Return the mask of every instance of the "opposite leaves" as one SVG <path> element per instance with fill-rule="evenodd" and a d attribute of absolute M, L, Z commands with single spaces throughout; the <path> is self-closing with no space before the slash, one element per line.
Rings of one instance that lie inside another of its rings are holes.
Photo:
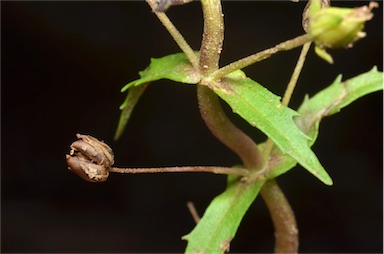
<path fill-rule="evenodd" d="M 331 185 L 332 181 L 308 145 L 309 138 L 300 131 L 295 124 L 292 119 L 297 113 L 293 110 L 281 105 L 280 98 L 272 93 L 256 82 L 246 77 L 242 71 L 235 71 L 219 81 L 221 82 L 209 80 L 209 77 L 201 81 L 201 77 L 197 71 L 195 71 L 183 53 L 179 53 L 156 59 L 152 59 L 149 67 L 140 73 L 141 78 L 130 83 L 123 87 L 122 91 L 126 91 L 133 86 L 138 86 L 153 81 L 161 79 L 168 79 L 182 83 L 206 85 L 209 87 L 225 101 L 229 104 L 235 113 L 237 113 L 253 126 L 259 129 L 274 141 L 280 150 L 294 158 L 301 165 L 327 185 Z M 120 120 L 120 124 L 123 125 L 128 119 Z"/>

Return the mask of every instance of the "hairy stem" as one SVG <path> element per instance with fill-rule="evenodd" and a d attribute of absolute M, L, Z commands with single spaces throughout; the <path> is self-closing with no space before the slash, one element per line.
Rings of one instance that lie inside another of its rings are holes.
<path fill-rule="evenodd" d="M 271 216 L 274 225 L 275 231 L 275 253 L 297 253 L 299 244 L 298 239 L 298 231 L 296 222 L 294 214 L 285 196 L 277 184 L 275 180 L 270 180 L 266 182 L 261 190 L 261 194 L 267 206 Z"/>
<path fill-rule="evenodd" d="M 201 0 L 202 7 L 204 19 L 204 28 L 203 35 L 200 52 L 200 58 L 199 60 L 200 70 L 203 75 L 207 75 L 218 69 L 219 60 L 222 48 L 223 41 L 224 37 L 224 24 L 221 4 L 220 0 Z"/>
<path fill-rule="evenodd" d="M 202 0 L 204 16 L 204 32 L 200 54 L 200 72 L 205 76 L 209 75 L 213 79 L 218 78 L 258 61 L 262 60 L 277 52 L 290 49 L 304 44 L 311 39 L 306 35 L 294 39 L 278 45 L 272 49 L 266 50 L 236 62 L 218 70 L 218 65 L 221 49 L 223 37 L 223 26 L 221 6 L 219 0 Z M 199 108 L 202 116 L 210 131 L 223 143 L 238 155 L 247 169 L 260 170 L 264 165 L 264 160 L 255 142 L 248 136 L 234 125 L 226 116 L 222 109 L 217 96 L 209 88 L 199 84 L 197 88 Z M 286 199 L 274 180 L 268 180 L 261 190 L 261 194 L 269 209 L 275 228 L 275 235 L 276 239 L 275 250 L 276 253 L 285 252 L 297 252 L 298 241 L 296 224 L 293 213 Z"/>
<path fill-rule="evenodd" d="M 301 46 L 306 43 L 311 41 L 311 37 L 307 34 L 303 35 L 295 38 L 281 43 L 272 48 L 264 50 L 234 62 L 228 65 L 221 68 L 210 75 L 212 79 L 217 79 L 226 75 L 236 70 L 241 69 L 250 65 L 268 58 L 272 55 L 281 51 L 287 51 L 297 47 Z"/>
<path fill-rule="evenodd" d="M 168 31 L 180 48 L 185 54 L 192 65 L 197 71 L 198 69 L 198 58 L 194 51 L 193 50 L 189 45 L 181 34 L 169 19 L 165 13 L 158 12 L 154 12 L 155 14 Z M 153 11 L 154 11 L 157 5 L 155 0 L 147 0 L 147 2 Z"/>
<path fill-rule="evenodd" d="M 220 167 L 212 166 L 186 166 L 182 167 L 170 167 L 148 168 L 121 168 L 113 167 L 109 169 L 109 172 L 122 173 L 136 174 L 143 173 L 153 173 L 182 172 L 205 172 L 219 174 L 224 174 L 228 175 L 230 174 L 242 176 L 247 176 L 249 172 L 247 169 L 239 168 Z"/>
<path fill-rule="evenodd" d="M 203 119 L 212 133 L 217 138 L 240 157 L 243 163 L 246 168 L 257 168 L 262 165 L 260 153 L 257 146 L 252 139 L 234 125 L 226 116 L 220 104 L 218 97 L 208 87 L 201 85 L 197 85 L 197 91 L 199 108 Z M 208 75 L 212 72 L 218 69 L 218 64 L 220 56 L 223 39 L 224 26 L 220 0 L 201 0 L 204 17 L 204 31 L 200 54 L 200 70 L 203 75 Z"/>

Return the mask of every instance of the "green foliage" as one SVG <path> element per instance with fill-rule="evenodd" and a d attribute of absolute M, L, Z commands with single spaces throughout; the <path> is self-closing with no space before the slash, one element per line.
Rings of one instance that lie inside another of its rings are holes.
<path fill-rule="evenodd" d="M 192 232 L 183 238 L 188 240 L 187 253 L 224 253 L 223 247 L 227 241 L 232 239 L 235 235 L 242 218 L 257 196 L 260 189 L 265 182 L 265 178 L 260 178 L 253 182 L 248 182 L 229 177 L 227 188 L 223 193 L 214 199 L 207 209 L 202 219 Z M 342 83 L 340 75 L 333 84 L 321 91 L 313 97 L 304 101 L 299 110 L 300 116 L 295 117 L 295 122 L 301 130 L 312 138 L 310 145 L 312 145 L 317 137 L 320 120 L 325 117 L 338 112 L 343 108 L 355 100 L 367 94 L 383 89 L 383 74 L 375 68 L 368 72 L 343 82 Z M 291 157 L 283 154 L 276 148 L 272 153 L 269 160 L 267 177 L 271 179 L 276 177 L 292 169 L 298 163 Z"/>
<path fill-rule="evenodd" d="M 239 70 L 222 79 L 220 83 L 216 82 L 210 86 L 216 94 L 229 104 L 234 112 L 238 114 L 249 123 L 260 130 L 273 140 L 283 153 L 291 156 L 301 165 L 327 185 L 332 185 L 332 180 L 320 163 L 308 144 L 310 138 L 300 131 L 293 121 L 293 116 L 298 115 L 295 111 L 282 105 L 279 98 L 264 87 L 251 79 L 246 77 L 244 73 Z"/>
<path fill-rule="evenodd" d="M 338 77 L 331 85 L 319 92 L 310 99 L 306 98 L 298 110 L 299 116 L 295 117 L 294 120 L 299 129 L 311 138 L 309 145 L 312 146 L 318 136 L 320 122 L 325 117 L 335 114 L 354 101 L 368 94 L 378 91 L 383 90 L 383 73 L 378 71 L 376 67 L 370 71 L 345 81 L 341 82 L 341 76 Z M 274 178 L 288 171 L 296 165 L 296 161 L 288 156 L 282 156 L 280 151 L 275 148 L 270 157 L 268 178 Z"/>
<path fill-rule="evenodd" d="M 227 189 L 213 200 L 198 224 L 191 233 L 190 233 L 182 238 L 189 242 L 185 253 L 224 253 L 229 247 L 229 242 L 233 239 L 241 221 L 244 215 L 258 194 L 266 179 L 258 179 L 258 181 L 252 183 L 240 180 L 240 177 L 230 176 L 228 178 Z"/>
<path fill-rule="evenodd" d="M 126 99 L 120 107 L 120 110 L 122 110 L 117 129 L 114 138 L 115 140 L 119 139 L 123 132 L 135 106 L 145 89 L 149 84 L 150 82 L 162 79 L 167 79 L 182 83 L 195 84 L 200 81 L 200 76 L 193 68 L 186 57 L 184 53 L 178 53 L 170 55 L 158 59 L 152 58 L 149 67 L 139 73 L 140 78 L 125 85 L 121 90 L 122 93 L 128 91 Z"/>
<path fill-rule="evenodd" d="M 157 58 L 152 58 L 149 66 L 143 71 L 139 72 L 140 78 L 125 85 L 121 90 L 123 92 L 127 91 L 130 87 L 142 85 L 142 84 L 162 79 L 167 79 L 182 83 L 195 84 L 199 82 L 201 77 L 198 72 L 196 72 L 188 60 L 184 53 L 176 53 L 156 59 Z"/>
<path fill-rule="evenodd" d="M 264 168 L 257 172 L 249 170 L 249 175 L 242 177 L 229 175 L 226 190 L 212 201 L 197 226 L 187 235 L 182 238 L 188 241 L 186 253 L 223 253 L 228 251 L 230 242 L 234 237 L 243 217 L 258 195 L 265 182 L 289 171 L 298 163 L 325 184 L 332 185 L 332 180 L 321 164 L 311 148 L 318 136 L 320 122 L 325 117 L 337 113 L 343 108 L 364 95 L 383 89 L 383 75 L 375 68 L 368 72 L 342 82 L 340 76 L 328 87 L 324 89 L 311 98 L 307 97 L 297 111 L 282 105 L 280 98 L 255 81 L 249 78 L 239 69 L 245 66 L 264 59 L 282 49 L 287 50 L 313 41 L 317 44 L 314 51 L 328 62 L 333 62 L 332 56 L 327 53 L 325 49 L 349 46 L 358 39 L 362 38 L 362 31 L 365 21 L 372 19 L 371 10 L 378 5 L 373 3 L 365 7 L 350 9 L 329 7 L 328 1 L 314 0 L 309 3 L 309 11 L 304 13 L 304 29 L 308 34 L 278 45 L 274 48 L 257 53 L 229 65 L 229 69 L 225 67 L 218 71 L 221 75 L 201 75 L 198 69 L 193 67 L 190 61 L 197 67 L 197 58 L 179 33 L 162 15 L 158 16 L 183 51 L 188 54 L 179 53 L 152 60 L 150 65 L 140 73 L 140 78 L 127 84 L 122 88 L 122 92 L 128 91 L 127 98 L 121 106 L 121 115 L 115 138 L 120 137 L 135 106 L 149 83 L 161 79 L 168 79 L 179 83 L 194 84 L 208 87 L 231 107 L 234 113 L 238 114 L 251 125 L 266 134 L 274 144 L 272 150 L 266 149 L 268 157 Z M 224 26 L 218 25 L 215 32 L 214 26 L 221 22 L 214 22 L 212 14 L 221 14 L 220 0 L 214 1 L 202 1 L 205 24 L 200 63 L 201 70 L 215 71 L 222 47 L 211 47 L 209 43 L 221 45 L 220 33 Z M 261 152 L 266 146 L 264 142 L 258 146 Z M 212 130 L 218 126 L 209 126 Z"/>
<path fill-rule="evenodd" d="M 133 110 L 141 96 L 149 84 L 149 83 L 143 84 L 145 85 L 130 88 L 130 89 L 126 98 L 126 99 L 120 107 L 120 110 L 122 110 L 120 118 L 114 139 L 116 140 L 119 139 L 123 132 L 130 117 Z"/>
<path fill-rule="evenodd" d="M 271 179 L 287 172 L 299 163 L 325 183 L 332 184 L 331 179 L 322 167 L 310 147 L 315 141 L 318 135 L 320 121 L 325 117 L 336 113 L 346 106 L 364 95 L 383 89 L 383 75 L 375 68 L 366 73 L 342 82 L 340 76 L 328 87 L 321 91 L 310 99 L 306 98 L 297 112 L 281 105 L 280 98 L 256 82 L 246 77 L 244 73 L 239 70 L 228 75 L 217 82 L 205 79 L 200 83 L 209 87 L 232 107 L 231 108 L 253 126 L 261 130 L 273 140 L 277 146 L 272 152 L 268 161 L 266 178 L 261 177 L 252 181 L 241 180 L 234 176 L 229 176 L 227 189 L 212 201 L 201 220 L 191 233 L 182 238 L 188 241 L 186 253 L 223 253 L 236 232 L 244 215 L 257 196 L 266 179 Z M 164 78 L 184 83 L 193 84 L 200 82 L 200 76 L 195 72 L 182 53 L 170 55 L 159 59 L 152 59 L 150 66 L 140 73 L 141 78 L 126 85 L 121 91 L 130 91 L 125 102 L 121 107 L 122 111 L 117 134 L 121 134 L 133 108 L 149 82 Z M 265 144 L 260 144 L 260 149 Z"/>
<path fill-rule="evenodd" d="M 331 185 L 332 180 L 321 165 L 316 156 L 311 150 L 308 145 L 308 137 L 301 132 L 294 123 L 292 117 L 298 113 L 284 106 L 280 102 L 280 97 L 278 97 L 256 82 L 246 77 L 244 73 L 240 70 L 230 74 L 219 82 L 215 82 L 208 79 L 203 80 L 202 84 L 208 86 L 232 107 L 233 111 L 237 113 L 246 120 L 253 126 L 258 128 L 274 141 L 277 146 L 285 153 L 289 154 L 305 168 L 326 184 Z M 165 78 L 175 81 L 186 83 L 195 83 L 200 81 L 200 76 L 196 73 L 188 62 L 184 54 L 179 53 L 156 59 L 152 59 L 150 66 L 145 70 L 140 73 L 141 78 L 130 83 L 123 87 L 122 91 L 126 91 L 129 87 L 142 85 L 152 81 Z M 118 132 L 120 134 L 129 118 L 121 116 Z"/>
<path fill-rule="evenodd" d="M 298 110 L 300 116 L 295 119 L 297 126 L 305 133 L 312 138 L 311 145 L 313 144 L 317 137 L 318 133 L 319 124 L 322 118 L 335 114 L 354 101 L 368 94 L 378 91 L 383 90 L 383 73 L 378 71 L 376 67 L 368 72 L 359 75 L 343 82 L 340 80 L 342 79 L 341 75 L 328 87 L 315 95 L 311 99 L 306 98 Z"/>

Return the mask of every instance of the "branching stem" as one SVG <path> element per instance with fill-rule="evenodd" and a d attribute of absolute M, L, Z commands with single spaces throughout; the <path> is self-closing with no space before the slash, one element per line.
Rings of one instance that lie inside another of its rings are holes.
<path fill-rule="evenodd" d="M 248 136 L 234 125 L 226 116 L 222 109 L 217 96 L 209 88 L 199 84 L 197 88 L 198 96 L 198 101 L 201 114 L 208 127 L 215 136 L 223 143 L 238 155 L 247 169 L 260 170 L 264 164 L 264 160 L 255 142 Z M 218 42 L 213 42 L 224 26 L 219 23 L 215 22 L 213 17 L 222 16 L 221 9 L 212 7 L 220 4 L 220 0 L 202 0 L 204 15 L 204 35 L 201 48 L 200 57 L 200 70 L 203 75 L 210 75 L 214 79 L 225 75 L 233 71 L 266 58 L 276 52 L 292 48 L 296 45 L 302 45 L 310 39 L 306 36 L 303 36 L 279 45 L 272 49 L 264 51 L 230 65 L 217 71 L 220 51 L 212 51 L 211 45 L 221 45 L 222 41 Z M 298 241 L 297 236 L 297 231 L 293 213 L 286 199 L 274 180 L 268 180 L 261 190 L 261 194 L 267 205 L 270 211 L 275 227 L 276 242 L 275 247 L 275 252 L 297 252 Z M 216 15 L 210 12 L 215 9 Z M 294 228 L 289 232 L 288 227 Z M 271 211 L 276 208 L 278 211 Z M 284 215 L 279 213 L 284 211 Z M 294 233 L 296 229 L 296 236 Z"/>
<path fill-rule="evenodd" d="M 210 79 L 218 79 L 234 71 L 265 59 L 278 52 L 292 49 L 305 44 L 300 58 L 290 82 L 283 100 L 284 105 L 288 104 L 303 64 L 306 52 L 308 51 L 311 39 L 309 35 L 303 35 L 279 44 L 274 47 L 246 57 L 219 69 L 219 60 L 224 37 L 224 24 L 220 0 L 201 0 L 204 18 L 204 30 L 199 60 L 196 59 L 196 55 L 164 13 L 155 13 L 189 59 L 194 67 L 199 69 L 203 77 L 210 77 Z M 217 138 L 240 157 L 246 169 L 214 167 L 181 167 L 125 169 L 113 168 L 109 172 L 134 173 L 183 172 L 210 172 L 220 174 L 235 174 L 245 176 L 249 175 L 249 170 L 260 170 L 267 161 L 274 142 L 268 140 L 262 155 L 254 141 L 230 121 L 222 110 L 218 97 L 206 86 L 198 85 L 197 90 L 199 107 L 202 117 L 210 130 Z M 293 212 L 290 206 L 275 180 L 268 180 L 261 189 L 261 194 L 270 212 L 275 228 L 275 235 L 276 239 L 275 252 L 296 253 L 298 248 L 298 232 Z M 154 0 L 147 0 L 152 9 L 156 8 Z"/>

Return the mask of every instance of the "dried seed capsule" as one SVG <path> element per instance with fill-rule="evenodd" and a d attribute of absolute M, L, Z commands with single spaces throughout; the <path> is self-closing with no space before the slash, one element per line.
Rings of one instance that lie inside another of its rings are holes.
<path fill-rule="evenodd" d="M 83 179 L 90 182 L 103 182 L 107 180 L 109 173 L 109 169 L 104 166 L 91 163 L 87 161 L 82 160 L 77 157 L 73 157 L 69 155 L 66 155 L 67 165 L 68 165 L 70 170 L 71 170 L 81 177 Z"/>
<path fill-rule="evenodd" d="M 82 178 L 90 182 L 102 182 L 107 180 L 109 173 L 109 168 L 113 165 L 114 161 L 114 156 L 112 150 L 108 145 L 101 141 L 100 141 L 93 137 L 87 135 L 75 134 L 79 139 L 71 144 L 70 154 L 66 156 L 67 163 L 70 169 L 77 174 Z"/>
<path fill-rule="evenodd" d="M 71 149 L 76 152 L 80 152 L 79 156 L 85 157 L 89 160 L 95 162 L 100 165 L 104 165 L 108 168 L 114 164 L 114 157 L 112 149 L 108 145 L 103 142 L 98 140 L 91 136 L 87 135 L 75 134 L 80 140 L 76 141 L 71 145 Z"/>

